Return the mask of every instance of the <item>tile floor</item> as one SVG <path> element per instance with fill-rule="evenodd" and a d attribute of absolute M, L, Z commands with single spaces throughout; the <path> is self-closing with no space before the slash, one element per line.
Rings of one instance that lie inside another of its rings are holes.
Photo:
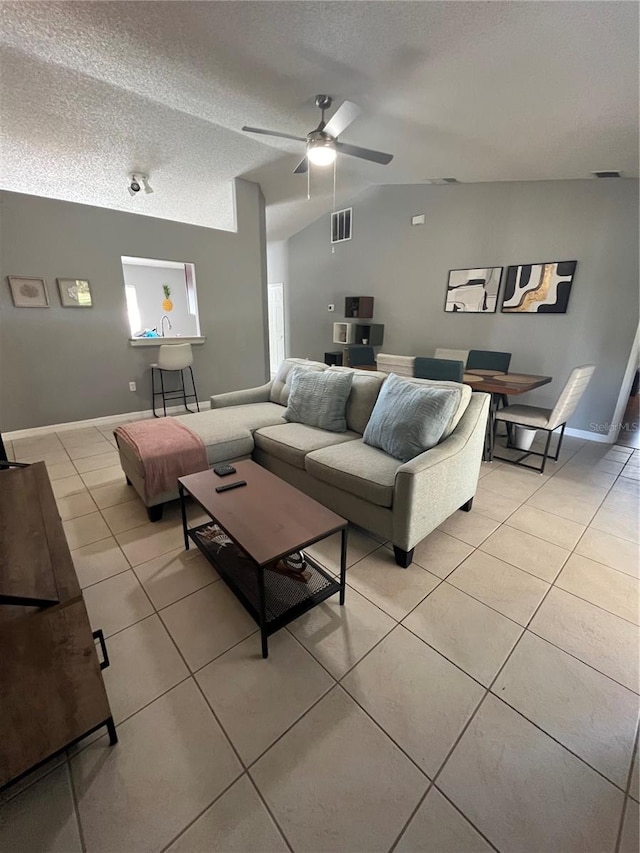
<path fill-rule="evenodd" d="M 638 637 L 638 503 L 640 451 L 568 439 L 561 460 L 545 477 L 498 463 L 484 464 L 472 513 L 457 513 L 416 548 L 414 564 L 406 571 L 395 566 L 388 543 L 354 529 L 350 535 L 347 604 L 324 603 L 270 639 L 270 659 L 261 660 L 255 625 L 201 555 L 182 550 L 178 507 L 170 507 L 163 522 L 153 525 L 121 473 L 109 427 L 73 430 L 14 442 L 8 449 L 21 461 L 46 460 L 92 622 L 105 630 L 112 663 L 104 674 L 120 740 L 114 749 L 96 734 L 0 795 L 0 848 L 15 853 L 49 851 L 98 853 L 304 851 L 469 853 L 494 849 L 506 853 L 631 853 L 638 850 Z M 337 569 L 338 542 L 328 540 L 309 550 L 330 569 Z"/>

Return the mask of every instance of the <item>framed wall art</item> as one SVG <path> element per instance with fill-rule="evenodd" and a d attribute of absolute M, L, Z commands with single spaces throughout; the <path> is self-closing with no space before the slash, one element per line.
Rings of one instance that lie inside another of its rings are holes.
<path fill-rule="evenodd" d="M 505 281 L 504 294 L 501 311 L 505 313 L 566 313 L 577 262 L 577 261 L 548 262 L 508 267 Z"/>
<path fill-rule="evenodd" d="M 45 278 L 7 276 L 12 296 L 13 302 L 15 307 L 36 308 L 46 308 L 50 306 L 46 282 Z"/>
<path fill-rule="evenodd" d="M 495 313 L 502 272 L 502 266 L 493 268 L 482 268 L 450 270 L 449 274 L 445 307 L 445 312 L 478 313 Z"/>
<path fill-rule="evenodd" d="M 89 280 L 65 279 L 57 278 L 62 307 L 72 307 L 81 308 L 92 307 L 92 297 Z"/>

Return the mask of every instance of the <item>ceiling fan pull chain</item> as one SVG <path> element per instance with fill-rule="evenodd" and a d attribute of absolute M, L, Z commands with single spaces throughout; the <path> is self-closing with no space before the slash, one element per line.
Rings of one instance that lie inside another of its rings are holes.
<path fill-rule="evenodd" d="M 333 212 L 335 215 L 336 209 L 336 182 L 337 160 L 337 156 L 333 163 Z M 335 245 L 332 244 L 332 254 L 335 254 Z"/>
<path fill-rule="evenodd" d="M 310 195 L 310 168 L 308 163 L 307 166 L 307 200 L 310 200 L 311 196 Z"/>

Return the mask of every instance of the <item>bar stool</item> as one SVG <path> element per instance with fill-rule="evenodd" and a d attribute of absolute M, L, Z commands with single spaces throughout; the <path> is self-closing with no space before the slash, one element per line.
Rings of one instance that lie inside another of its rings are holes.
<path fill-rule="evenodd" d="M 153 417 L 159 417 L 156 411 L 156 397 L 162 396 L 164 416 L 167 416 L 166 404 L 167 400 L 182 398 L 186 411 L 194 413 L 187 405 L 187 398 L 195 400 L 198 412 L 200 411 L 192 368 L 192 348 L 190 343 L 181 344 L 163 345 L 159 346 L 158 362 L 151 364 L 152 396 Z M 165 391 L 164 382 L 164 371 L 180 372 L 181 387 L 173 391 Z M 186 393 L 184 377 L 184 371 L 188 368 L 194 393 Z M 156 390 L 155 370 L 159 372 L 160 384 L 160 390 Z"/>

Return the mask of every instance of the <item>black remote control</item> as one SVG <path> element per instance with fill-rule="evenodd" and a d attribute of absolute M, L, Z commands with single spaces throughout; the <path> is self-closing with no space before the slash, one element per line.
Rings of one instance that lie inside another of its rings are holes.
<path fill-rule="evenodd" d="M 236 473 L 236 468 L 229 464 L 222 464 L 220 465 L 214 466 L 213 470 L 217 475 L 222 477 L 227 476 L 231 474 Z"/>
<path fill-rule="evenodd" d="M 220 493 L 229 490 L 246 485 L 246 481 L 235 481 L 237 482 L 230 483 L 217 487 L 216 488 L 216 492 Z"/>

